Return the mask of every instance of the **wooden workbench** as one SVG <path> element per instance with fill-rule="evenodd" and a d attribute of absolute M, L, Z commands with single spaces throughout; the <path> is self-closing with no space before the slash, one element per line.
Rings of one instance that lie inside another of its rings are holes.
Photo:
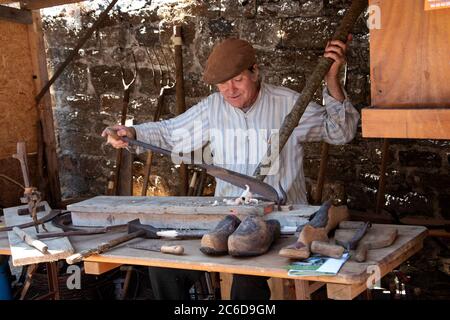
<path fill-rule="evenodd" d="M 354 298 L 367 289 L 367 280 L 377 265 L 380 278 L 384 276 L 421 249 L 427 232 L 426 228 L 420 226 L 384 225 L 378 225 L 382 227 L 398 227 L 399 235 L 393 245 L 387 248 L 371 250 L 365 263 L 358 263 L 348 260 L 336 276 L 324 276 L 292 277 L 288 276 L 286 267 L 290 261 L 278 255 L 278 251 L 282 247 L 295 242 L 295 237 L 280 238 L 269 252 L 262 256 L 249 258 L 235 258 L 228 256 L 216 257 L 206 256 L 199 251 L 200 240 L 176 241 L 164 241 L 165 244 L 182 244 L 185 248 L 185 254 L 181 256 L 168 255 L 159 253 L 129 248 L 127 245 L 135 242 L 144 241 L 154 244 L 162 243 L 162 240 L 148 240 L 136 239 L 104 254 L 92 256 L 85 260 L 85 272 L 89 274 L 100 274 L 123 265 L 132 265 L 151 266 L 220 272 L 224 281 L 229 278 L 228 274 L 240 274 L 266 276 L 281 279 L 294 279 L 296 296 L 299 299 L 308 299 L 312 292 L 323 285 L 327 285 L 327 294 L 330 299 L 346 300 Z M 117 237 L 122 233 L 114 233 L 116 234 L 70 237 L 71 243 L 77 252 L 97 245 L 101 242 Z M 0 234 L 0 254 L 10 254 L 6 234 Z M 222 296 L 228 296 L 224 288 Z"/>

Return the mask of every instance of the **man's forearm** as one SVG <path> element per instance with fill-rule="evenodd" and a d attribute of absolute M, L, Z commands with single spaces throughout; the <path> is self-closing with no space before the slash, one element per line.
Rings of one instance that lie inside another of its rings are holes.
<path fill-rule="evenodd" d="M 340 82 L 337 77 L 330 77 L 326 79 L 326 81 L 329 93 L 332 96 L 337 100 L 341 102 L 345 101 L 345 95 L 342 89 Z"/>

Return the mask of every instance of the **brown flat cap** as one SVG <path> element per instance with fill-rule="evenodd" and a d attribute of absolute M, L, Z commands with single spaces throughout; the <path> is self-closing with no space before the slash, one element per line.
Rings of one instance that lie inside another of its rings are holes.
<path fill-rule="evenodd" d="M 207 61 L 203 76 L 204 83 L 205 82 L 212 85 L 224 82 L 238 75 L 243 71 L 256 63 L 256 57 L 254 48 L 247 41 L 234 38 L 229 38 L 215 45 Z"/>

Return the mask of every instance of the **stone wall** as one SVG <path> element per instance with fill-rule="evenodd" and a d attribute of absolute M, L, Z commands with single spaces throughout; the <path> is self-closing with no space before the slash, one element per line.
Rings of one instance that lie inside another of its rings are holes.
<path fill-rule="evenodd" d="M 166 81 L 168 75 L 174 78 L 174 64 L 170 47 L 173 23 L 182 23 L 184 35 L 184 65 L 186 101 L 189 107 L 214 90 L 201 82 L 202 69 L 213 44 L 220 39 L 231 36 L 241 37 L 254 44 L 266 82 L 286 86 L 298 91 L 302 89 L 325 45 L 349 6 L 350 0 L 211 0 L 198 1 L 132 1 L 134 7 L 121 0 L 106 22 L 84 46 L 79 56 L 67 69 L 53 87 L 53 92 L 59 146 L 58 150 L 63 197 L 104 195 L 109 173 L 114 165 L 115 154 L 112 148 L 104 145 L 100 133 L 104 127 L 119 122 L 123 92 L 121 66 L 125 69 L 125 78 L 129 80 L 134 67 L 131 52 L 135 54 L 137 65 L 137 79 L 132 91 L 129 118 L 138 124 L 150 120 L 155 112 L 161 77 Z M 429 215 L 450 217 L 450 180 L 449 176 L 450 148 L 448 141 L 392 140 L 386 191 L 386 210 L 397 215 Z M 374 209 L 379 176 L 382 139 L 362 139 L 360 128 L 356 139 L 346 146 L 331 146 L 325 197 L 335 196 L 352 209 L 365 211 Z M 44 11 L 45 32 L 50 67 L 54 69 L 77 43 L 82 27 L 91 24 L 106 5 L 99 0 Z M 368 30 L 363 16 L 356 25 L 348 58 L 347 91 L 357 110 L 370 105 Z M 157 162 L 152 172 L 152 189 L 149 194 L 177 194 L 178 170 L 167 159 L 157 156 Z M 310 189 L 314 189 L 320 162 L 320 143 L 306 144 L 305 171 Z M 168 91 L 162 114 L 163 119 L 173 117 L 175 112 L 174 89 Z M 139 155 L 134 162 L 136 194 L 140 194 L 141 175 L 145 156 Z M 214 185 L 211 178 L 205 195 L 213 192 Z"/>

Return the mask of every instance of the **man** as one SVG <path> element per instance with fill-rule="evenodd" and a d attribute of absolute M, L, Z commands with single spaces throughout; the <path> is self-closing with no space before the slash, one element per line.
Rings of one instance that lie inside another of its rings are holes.
<path fill-rule="evenodd" d="M 291 110 L 299 96 L 297 92 L 288 89 L 267 84 L 261 81 L 254 48 L 247 42 L 239 39 L 227 39 L 214 47 L 208 59 L 203 78 L 207 84 L 216 85 L 219 92 L 212 94 L 176 118 L 155 123 L 146 123 L 131 127 L 113 126 L 119 136 L 126 136 L 147 142 L 177 152 L 186 152 L 198 149 L 210 141 L 213 164 L 251 176 L 271 142 L 271 137 L 280 128 L 284 118 Z M 327 44 L 324 56 L 335 60 L 325 78 L 327 86 L 323 91 L 325 107 L 312 102 L 307 107 L 299 123 L 280 154 L 276 168 L 267 175 L 265 182 L 273 186 L 281 195 L 283 190 L 287 195 L 287 203 L 307 204 L 305 181 L 303 170 L 303 153 L 302 142 L 317 141 L 325 141 L 331 144 L 345 144 L 354 138 L 359 120 L 359 114 L 346 97 L 339 80 L 339 70 L 346 61 L 345 56 L 347 45 L 340 41 L 332 41 Z M 194 271 L 179 271 L 153 268 L 150 274 L 153 288 L 159 299 L 182 299 L 188 297 L 187 291 L 200 274 Z M 270 293 L 266 278 L 234 275 L 231 295 L 231 299 L 270 299 Z M 239 196 L 243 190 L 218 179 L 214 196 Z M 127 147 L 127 143 L 113 137 L 106 129 L 102 134 L 113 147 L 119 148 Z"/>

